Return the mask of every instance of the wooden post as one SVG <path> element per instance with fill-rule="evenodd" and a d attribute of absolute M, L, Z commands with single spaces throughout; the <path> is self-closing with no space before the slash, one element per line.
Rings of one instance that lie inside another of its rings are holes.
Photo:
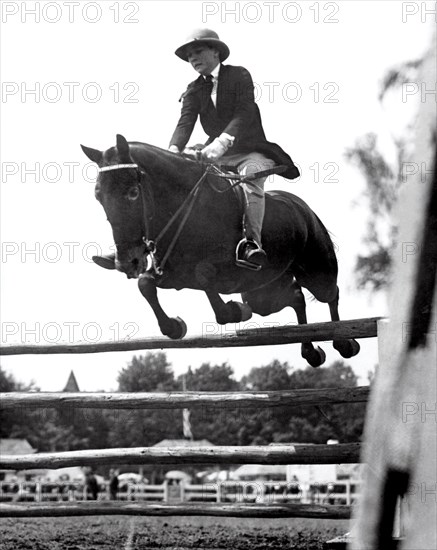
<path fill-rule="evenodd" d="M 398 208 L 399 230 L 397 237 L 398 244 L 393 259 L 394 282 L 390 298 L 390 323 L 382 321 L 378 323 L 380 361 L 367 412 L 363 461 L 367 464 L 357 517 L 356 536 L 351 543 L 354 550 L 382 549 L 391 548 L 397 499 L 403 494 L 408 494 L 410 506 L 404 541 L 400 544 L 401 550 L 435 550 L 437 546 L 436 518 L 437 514 L 436 489 L 437 445 L 435 415 L 435 406 L 437 398 L 437 354 L 436 350 L 437 304 L 436 272 L 437 260 L 437 193 L 435 136 L 436 107 L 435 92 L 425 94 L 417 120 L 415 148 L 410 165 L 418 169 L 403 185 Z M 435 35 L 432 46 L 425 58 L 419 84 L 429 90 L 434 89 L 436 81 Z M 404 253 L 406 244 L 416 245 L 416 253 L 406 258 Z"/>

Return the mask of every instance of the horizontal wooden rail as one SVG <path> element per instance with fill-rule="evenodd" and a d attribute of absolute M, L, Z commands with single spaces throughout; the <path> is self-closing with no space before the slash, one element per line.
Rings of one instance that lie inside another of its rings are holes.
<path fill-rule="evenodd" d="M 333 322 L 314 323 L 303 325 L 290 325 L 274 327 L 263 327 L 245 330 L 238 330 L 233 334 L 226 333 L 218 334 L 212 333 L 205 328 L 205 334 L 180 340 L 172 340 L 168 338 L 149 338 L 121 341 L 90 343 L 64 344 L 59 343 L 46 345 L 36 344 L 8 344 L 0 347 L 0 355 L 47 354 L 95 353 L 106 352 L 162 349 L 211 348 L 274 345 L 311 342 L 337 339 L 360 338 L 369 338 L 377 336 L 377 322 L 380 317 L 358 319 Z M 217 331 L 220 331 L 220 326 L 216 325 Z"/>
<path fill-rule="evenodd" d="M 304 518 L 349 519 L 351 515 L 351 506 L 340 505 L 298 504 L 297 503 L 283 504 L 224 504 L 208 503 L 160 504 L 109 502 L 90 501 L 78 503 L 73 502 L 63 503 L 28 504 L 0 504 L 0 517 L 44 517 L 110 515 L 174 516 L 208 516 L 256 518 Z"/>
<path fill-rule="evenodd" d="M 77 393 L 63 392 L 22 392 L 0 393 L 0 409 L 61 407 L 73 408 L 114 409 L 174 409 L 185 408 L 198 409 L 207 407 L 224 408 L 265 408 L 279 406 L 289 406 L 320 405 L 364 402 L 368 401 L 369 389 L 368 385 L 363 387 L 307 389 L 276 391 L 214 392 L 189 392 L 147 393 L 143 392 L 133 393 L 91 393 L 81 392 Z"/>
<path fill-rule="evenodd" d="M 321 464 L 358 463 L 360 458 L 360 443 L 348 443 L 344 444 L 303 445 L 233 446 L 175 447 L 150 447 L 83 450 L 53 453 L 39 453 L 31 455 L 0 455 L 0 469 L 7 469 L 11 470 L 48 468 L 53 469 L 76 466 L 98 466 L 110 464 L 263 464 Z"/>

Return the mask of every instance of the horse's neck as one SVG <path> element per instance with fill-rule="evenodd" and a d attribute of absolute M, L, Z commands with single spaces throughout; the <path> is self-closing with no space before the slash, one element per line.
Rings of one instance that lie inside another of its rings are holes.
<path fill-rule="evenodd" d="M 201 174 L 201 168 L 193 165 L 189 162 L 169 152 L 150 146 L 143 145 L 132 150 L 134 158 L 145 171 L 151 179 L 154 190 L 170 194 L 188 194 L 199 178 Z"/>
<path fill-rule="evenodd" d="M 194 165 L 175 155 L 168 152 L 150 147 L 140 147 L 132 151 L 134 160 L 143 168 L 151 185 L 154 204 L 156 229 L 164 226 L 175 213 L 189 198 L 190 192 L 198 181 L 202 174 L 202 170 L 200 166 Z"/>

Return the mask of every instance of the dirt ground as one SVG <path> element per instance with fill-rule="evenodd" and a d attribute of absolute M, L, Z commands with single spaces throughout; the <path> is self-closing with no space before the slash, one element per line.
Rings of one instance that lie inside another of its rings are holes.
<path fill-rule="evenodd" d="M 0 519 L 0 550 L 146 550 L 150 549 L 185 550 L 322 550 L 325 542 L 348 531 L 349 521 L 293 519 L 254 519 L 178 517 L 139 517 L 123 516 L 101 517 L 88 517 L 24 519 Z"/>

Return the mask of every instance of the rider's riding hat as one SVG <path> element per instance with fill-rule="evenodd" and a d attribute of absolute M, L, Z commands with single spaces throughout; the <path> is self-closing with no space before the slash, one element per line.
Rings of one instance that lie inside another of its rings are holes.
<path fill-rule="evenodd" d="M 187 38 L 187 42 L 178 48 L 175 53 L 178 57 L 185 61 L 188 61 L 187 51 L 188 47 L 194 44 L 204 44 L 216 48 L 219 52 L 221 62 L 228 58 L 230 51 L 228 47 L 224 42 L 220 40 L 218 35 L 214 30 L 202 28 L 204 29 L 195 29 Z"/>

